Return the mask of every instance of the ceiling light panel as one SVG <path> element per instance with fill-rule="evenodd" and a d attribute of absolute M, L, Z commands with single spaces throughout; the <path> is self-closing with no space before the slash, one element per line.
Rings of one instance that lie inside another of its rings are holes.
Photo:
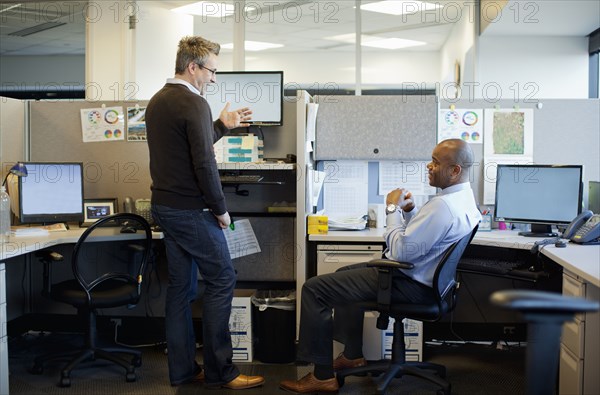
<path fill-rule="evenodd" d="M 207 17 L 222 18 L 227 17 L 234 14 L 234 5 L 232 4 L 212 2 L 204 1 L 195 3 L 184 6 L 171 9 L 173 12 L 186 14 L 191 15 L 195 15 Z"/>
<path fill-rule="evenodd" d="M 419 12 L 428 11 L 444 7 L 438 3 L 429 3 L 413 0 L 409 0 L 405 1 L 401 0 L 387 0 L 373 3 L 360 5 L 361 10 L 381 13 L 393 15 L 405 15 L 414 14 Z"/>

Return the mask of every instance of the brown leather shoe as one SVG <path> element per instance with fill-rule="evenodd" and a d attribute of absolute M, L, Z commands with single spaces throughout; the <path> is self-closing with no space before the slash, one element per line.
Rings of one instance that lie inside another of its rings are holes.
<path fill-rule="evenodd" d="M 222 385 L 223 388 L 238 390 L 251 388 L 260 386 L 264 384 L 265 380 L 262 376 L 249 376 L 241 374 L 233 380 L 226 384 Z"/>
<path fill-rule="evenodd" d="M 331 393 L 337 393 L 339 389 L 339 386 L 336 378 L 321 380 L 317 379 L 311 372 L 298 381 L 289 380 L 285 380 L 280 383 L 280 388 L 284 390 L 300 394 L 305 393 L 324 393 L 322 392 Z"/>
<path fill-rule="evenodd" d="M 337 358 L 333 362 L 333 368 L 335 372 L 345 369 L 352 368 L 361 367 L 366 365 L 366 361 L 364 357 L 350 360 L 345 357 L 343 353 L 340 353 Z"/>

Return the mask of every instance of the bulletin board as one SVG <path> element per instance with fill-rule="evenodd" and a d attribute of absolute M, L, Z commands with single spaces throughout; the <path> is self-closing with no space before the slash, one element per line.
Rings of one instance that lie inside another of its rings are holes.
<path fill-rule="evenodd" d="M 438 104 L 436 95 L 421 95 L 373 96 L 315 96 L 315 101 L 319 104 L 316 125 L 316 136 L 315 159 L 320 160 L 336 160 L 340 159 L 353 160 L 421 160 L 430 158 L 432 147 L 436 145 Z"/>
<path fill-rule="evenodd" d="M 122 106 L 125 113 L 128 107 L 145 106 L 148 102 L 90 102 L 82 100 L 69 100 L 67 101 L 42 101 L 30 102 L 30 157 L 32 161 L 65 161 L 82 162 L 84 166 L 84 184 L 85 198 L 117 198 L 120 206 L 118 211 L 122 211 L 122 204 L 126 196 L 136 199 L 150 198 L 150 190 L 149 155 L 146 141 L 129 141 L 83 142 L 82 134 L 81 109 Z"/>

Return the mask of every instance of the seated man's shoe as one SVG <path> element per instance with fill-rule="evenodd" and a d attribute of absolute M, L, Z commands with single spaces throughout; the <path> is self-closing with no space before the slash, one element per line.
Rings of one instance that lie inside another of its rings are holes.
<path fill-rule="evenodd" d="M 226 384 L 222 385 L 223 388 L 233 389 L 235 390 L 252 388 L 260 386 L 264 384 L 265 380 L 262 376 L 249 376 L 241 374 L 233 380 Z"/>
<path fill-rule="evenodd" d="M 311 372 L 298 381 L 289 380 L 285 380 L 280 383 L 280 388 L 284 390 L 300 394 L 307 393 L 337 393 L 339 389 L 338 383 L 335 377 L 330 379 L 322 380 L 317 379 Z"/>
<path fill-rule="evenodd" d="M 338 357 L 333 361 L 333 368 L 335 372 L 346 369 L 360 367 L 365 366 L 366 362 L 365 358 L 349 359 L 346 358 L 343 353 L 340 353 Z"/>

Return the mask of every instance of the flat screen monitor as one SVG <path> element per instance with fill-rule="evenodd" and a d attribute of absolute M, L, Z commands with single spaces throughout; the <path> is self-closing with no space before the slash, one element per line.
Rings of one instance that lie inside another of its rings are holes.
<path fill-rule="evenodd" d="M 28 176 L 19 178 L 19 217 L 21 223 L 46 223 L 69 222 L 79 222 L 83 220 L 83 163 L 75 163 L 25 162 Z"/>
<path fill-rule="evenodd" d="M 537 237 L 549 237 L 556 236 L 551 229 L 551 225 L 567 225 L 581 212 L 583 191 L 582 184 L 583 165 L 575 165 L 560 166 L 552 165 L 508 165 L 498 164 L 497 169 L 495 206 L 495 221 L 501 221 L 531 224 L 531 232 L 521 232 L 522 235 Z"/>
<path fill-rule="evenodd" d="M 282 125 L 283 119 L 283 71 L 247 71 L 245 72 L 217 72 L 216 77 L 216 83 L 206 85 L 205 97 L 211 108 L 213 119 L 218 119 L 220 113 L 228 101 L 231 105 L 229 109 L 233 110 L 244 107 L 249 107 L 253 113 L 249 124 L 260 126 L 273 126 Z"/>

